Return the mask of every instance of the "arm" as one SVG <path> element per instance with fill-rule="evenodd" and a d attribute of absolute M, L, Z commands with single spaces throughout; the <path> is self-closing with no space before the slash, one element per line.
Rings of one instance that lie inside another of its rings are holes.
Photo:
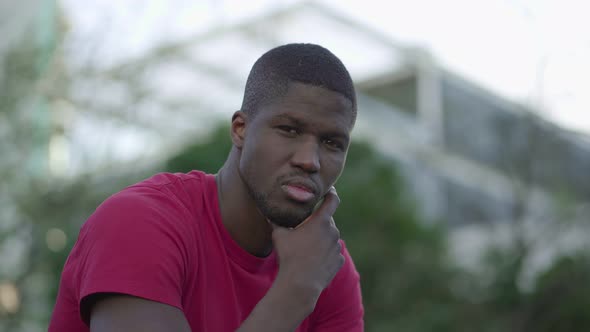
<path fill-rule="evenodd" d="M 189 325 L 185 318 L 183 313 L 177 308 L 164 304 L 135 297 L 123 295 L 113 294 L 104 297 L 97 301 L 92 308 L 90 323 L 90 332 L 140 331 L 149 332 L 169 331 L 186 332 L 191 332 Z"/>

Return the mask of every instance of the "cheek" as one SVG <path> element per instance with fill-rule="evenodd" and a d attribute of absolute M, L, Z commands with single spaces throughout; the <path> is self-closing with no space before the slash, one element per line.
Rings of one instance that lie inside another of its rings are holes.
<path fill-rule="evenodd" d="M 279 148 L 279 144 L 275 144 L 269 143 L 270 140 L 261 136 L 259 137 L 255 137 L 244 145 L 241 153 L 239 166 L 243 173 L 251 177 L 264 180 L 270 178 L 277 170 L 280 166 L 280 159 L 284 151 Z"/>
<path fill-rule="evenodd" d="M 249 181 L 253 181 L 254 179 L 259 178 L 257 174 L 259 169 L 257 160 L 258 158 L 258 153 L 256 148 L 256 144 L 251 144 L 255 142 L 252 142 L 246 140 L 244 144 L 240 153 L 239 168 L 241 173 L 248 178 Z"/>
<path fill-rule="evenodd" d="M 323 176 L 327 184 L 332 185 L 334 184 L 341 174 L 344 168 L 345 163 L 346 159 L 346 155 L 342 156 L 335 156 L 330 158 L 326 158 L 322 166 Z"/>

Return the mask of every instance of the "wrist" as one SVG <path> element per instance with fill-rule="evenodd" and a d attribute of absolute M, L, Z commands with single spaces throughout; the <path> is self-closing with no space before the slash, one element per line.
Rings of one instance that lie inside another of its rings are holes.
<path fill-rule="evenodd" d="M 295 317 L 303 317 L 302 320 L 310 314 L 314 309 L 321 290 L 316 289 L 313 287 L 299 282 L 291 278 L 284 278 L 279 274 L 267 294 L 274 305 L 281 308 L 281 311 L 290 313 Z"/>

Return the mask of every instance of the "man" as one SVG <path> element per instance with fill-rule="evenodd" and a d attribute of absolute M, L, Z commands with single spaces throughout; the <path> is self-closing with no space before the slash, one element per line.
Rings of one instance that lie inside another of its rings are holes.
<path fill-rule="evenodd" d="M 187 174 L 160 174 L 123 190 L 107 199 L 85 223 L 65 265 L 49 331 L 283 331 L 363 331 L 363 312 L 358 275 L 332 218 L 339 201 L 334 185 L 344 166 L 352 129 L 356 118 L 356 99 L 352 81 L 346 69 L 337 57 L 321 46 L 310 44 L 289 44 L 268 51 L 254 64 L 247 81 L 242 108 L 233 115 L 231 125 L 232 148 L 225 163 L 216 176 L 194 171 Z"/>

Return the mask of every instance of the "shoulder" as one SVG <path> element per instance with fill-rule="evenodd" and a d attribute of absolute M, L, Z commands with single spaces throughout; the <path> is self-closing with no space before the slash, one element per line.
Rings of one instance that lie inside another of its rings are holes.
<path fill-rule="evenodd" d="M 194 212 L 197 208 L 192 206 L 203 200 L 199 195 L 207 192 L 207 175 L 198 171 L 186 174 L 159 173 L 148 179 L 128 187 L 106 199 L 85 222 L 64 269 L 71 278 L 68 284 L 83 316 L 87 320 L 94 299 L 101 294 L 123 294 L 167 304 L 178 308 L 182 308 L 182 298 L 187 276 L 199 265 L 196 248 L 199 229 Z"/>
<path fill-rule="evenodd" d="M 191 209 L 186 198 L 192 187 L 199 187 L 200 176 L 188 176 L 176 174 L 160 173 L 149 179 L 128 187 L 106 199 L 89 218 L 83 226 L 73 251 L 74 255 L 70 262 L 75 268 L 77 296 L 81 301 L 94 294 L 109 293 L 120 293 L 168 304 L 179 308 L 187 272 L 198 263 L 195 254 L 195 241 L 197 229 Z M 88 307 L 81 304 L 82 310 L 88 315 Z"/>
<path fill-rule="evenodd" d="M 188 182 L 192 182 L 201 183 L 205 185 L 208 178 L 213 176 L 200 171 L 194 170 L 187 173 L 175 173 L 163 172 L 155 174 L 149 178 L 128 187 L 129 188 L 138 187 L 144 187 L 161 188 L 178 185 L 182 185 Z"/>
<path fill-rule="evenodd" d="M 80 255 L 87 256 L 91 251 L 95 253 L 99 249 L 110 252 L 114 248 L 131 252 L 139 248 L 151 248 L 164 246 L 181 248 L 182 251 L 189 253 L 196 240 L 199 228 L 196 222 L 204 201 L 202 197 L 206 191 L 207 174 L 199 172 L 192 172 L 187 174 L 180 174 L 160 173 L 148 179 L 128 187 L 106 199 L 85 222 L 82 226 L 78 239 L 72 254 L 76 256 Z"/>
<path fill-rule="evenodd" d="M 181 202 L 185 202 L 187 199 L 196 194 L 204 194 L 211 190 L 214 183 L 214 176 L 200 171 L 192 171 L 188 173 L 158 173 L 149 178 L 124 189 L 118 194 L 133 193 L 139 194 L 149 192 L 158 192 L 163 196 L 167 196 L 170 198 L 174 198 Z"/>
<path fill-rule="evenodd" d="M 196 198 L 202 195 L 208 191 L 208 185 L 207 174 L 200 172 L 195 171 L 186 174 L 180 173 L 158 173 L 150 178 L 130 186 L 109 197 L 99 206 L 82 227 L 82 232 L 99 230 L 103 228 L 115 227 L 120 230 L 127 227 L 146 226 L 156 223 L 170 223 L 176 227 L 180 226 L 182 221 L 189 221 L 193 218 L 192 213 L 195 209 Z"/>

